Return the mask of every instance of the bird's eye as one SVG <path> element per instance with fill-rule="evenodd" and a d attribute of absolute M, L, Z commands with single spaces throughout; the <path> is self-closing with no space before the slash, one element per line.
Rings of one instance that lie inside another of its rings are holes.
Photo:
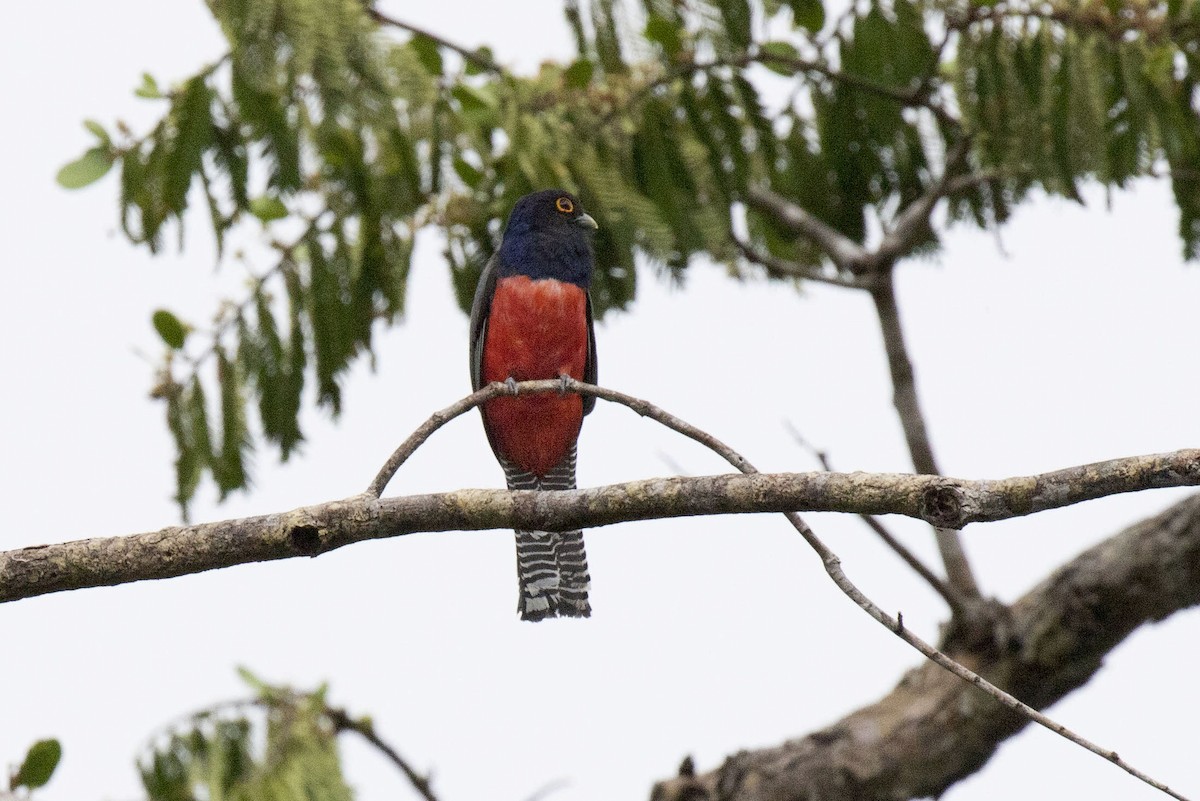
<path fill-rule="evenodd" d="M 574 210 L 574 205 L 571 199 L 564 196 L 559 196 L 555 202 L 555 206 L 559 212 L 566 214 L 572 213 Z"/>

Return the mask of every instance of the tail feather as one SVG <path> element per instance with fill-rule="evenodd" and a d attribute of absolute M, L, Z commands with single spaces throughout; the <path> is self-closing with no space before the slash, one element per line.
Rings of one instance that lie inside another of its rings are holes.
<path fill-rule="evenodd" d="M 536 621 L 551 617 L 589 617 L 591 612 L 588 597 L 590 582 L 582 531 L 546 532 L 516 530 L 517 569 L 520 589 L 518 609 L 522 620 Z M 506 460 L 501 460 L 509 489 L 532 489 L 563 490 L 575 488 L 576 449 L 573 445 L 562 462 L 542 477 L 524 471 Z"/>

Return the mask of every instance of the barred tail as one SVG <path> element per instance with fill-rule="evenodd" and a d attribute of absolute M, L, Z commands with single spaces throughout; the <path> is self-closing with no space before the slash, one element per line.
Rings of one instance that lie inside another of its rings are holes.
<path fill-rule="evenodd" d="M 548 617 L 589 617 L 591 612 L 588 597 L 590 582 L 582 531 L 546 532 L 516 530 L 517 569 L 520 591 L 518 610 L 522 620 L 538 621 Z M 524 471 L 502 459 L 509 489 L 537 489 L 554 490 L 575 489 L 576 450 L 574 445 L 562 462 L 542 477 Z"/>

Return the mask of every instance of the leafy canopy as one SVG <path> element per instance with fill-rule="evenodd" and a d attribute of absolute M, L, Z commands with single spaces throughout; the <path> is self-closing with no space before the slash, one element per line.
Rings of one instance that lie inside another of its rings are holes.
<path fill-rule="evenodd" d="M 121 227 L 130 240 L 156 251 L 190 211 L 207 215 L 219 251 L 235 226 L 260 225 L 278 258 L 255 275 L 244 295 L 222 303 L 213 328 L 202 331 L 161 309 L 152 318 L 166 348 L 156 387 L 177 447 L 177 498 L 183 510 L 207 473 L 223 496 L 248 484 L 247 453 L 262 438 L 286 460 L 304 440 L 297 417 L 307 397 L 336 415 L 342 408 L 340 377 L 354 359 L 371 352 L 373 333 L 401 317 L 415 234 L 433 225 L 448 237 L 446 257 L 464 306 L 500 234 L 500 220 L 522 193 L 554 185 L 577 192 L 600 223 L 594 304 L 599 312 L 626 306 L 635 295 L 635 252 L 679 278 L 698 253 L 727 264 L 738 277 L 751 270 L 739 253 L 757 254 L 770 277 L 792 277 L 821 266 L 825 255 L 768 207 L 745 202 L 751 188 L 768 189 L 858 243 L 889 226 L 938 181 L 946 181 L 947 224 L 1000 225 L 1034 189 L 1078 200 L 1082 181 L 1119 189 L 1138 176 L 1166 175 L 1174 188 L 1185 257 L 1200 257 L 1200 121 L 1194 101 L 1200 69 L 1200 0 L 1013 0 L 856 0 L 845 13 L 829 19 L 820 0 L 564 1 L 564 17 L 576 43 L 577 57 L 519 76 L 503 68 L 486 48 L 472 49 L 381 14 L 359 0 L 207 0 L 230 47 L 221 59 L 165 90 L 148 74 L 135 93 L 164 107 L 160 122 L 142 135 L 85 122 L 97 142 L 58 174 L 64 187 L 81 188 L 119 166 Z M 930 228 L 901 257 L 938 244 Z"/>

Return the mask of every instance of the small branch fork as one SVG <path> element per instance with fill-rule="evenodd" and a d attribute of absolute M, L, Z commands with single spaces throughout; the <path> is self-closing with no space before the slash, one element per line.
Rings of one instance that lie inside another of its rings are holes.
<path fill-rule="evenodd" d="M 792 509 L 802 508 L 869 513 L 899 512 L 944 524 L 1018 516 L 1087 499 L 1137 489 L 1200 484 L 1200 449 L 1116 460 L 1036 476 L 988 482 L 970 482 L 934 476 L 897 476 L 862 474 L 760 474 L 745 458 L 711 435 L 641 399 L 572 380 L 552 380 L 490 385 L 433 415 L 393 453 L 363 495 L 282 514 L 169 529 L 145 534 L 33 547 L 0 553 L 0 602 L 57 591 L 193 573 L 234 564 L 317 554 L 363 539 L 389 537 L 420 530 L 514 527 L 548 530 L 587 527 L 626 520 L 743 511 L 781 511 L 820 558 L 829 577 L 859 607 L 930 660 L 988 694 L 1002 705 L 1107 759 L 1153 787 L 1184 801 L 1182 796 L 1124 762 L 1115 752 L 1099 747 L 1039 713 L 923 641 L 867 598 L 846 576 L 837 557 Z M 468 490 L 437 495 L 379 499 L 383 490 L 405 460 L 444 423 L 499 395 L 566 390 L 619 403 L 713 450 L 746 476 L 656 479 L 596 489 L 552 492 Z"/>
<path fill-rule="evenodd" d="M 355 732 L 380 752 L 401 771 L 421 797 L 427 801 L 439 801 L 434 793 L 429 778 L 422 775 L 389 744 L 380 737 L 369 720 L 355 719 L 344 709 L 331 707 L 327 707 L 322 711 L 338 732 L 349 731 Z"/>
<path fill-rule="evenodd" d="M 952 610 L 961 611 L 962 601 L 950 586 L 938 576 L 915 555 L 874 516 L 862 514 L 859 518 L 903 561 L 929 584 L 945 601 Z M 789 432 L 800 446 L 811 452 L 826 472 L 833 472 L 833 468 L 826 452 L 817 448 L 807 441 L 795 427 L 788 423 Z"/>
<path fill-rule="evenodd" d="M 909 252 L 922 236 L 939 201 L 961 185 L 961 171 L 969 156 L 970 138 L 964 135 L 947 151 L 941 176 L 931 182 L 922 194 L 900 212 L 875 249 L 868 250 L 796 204 L 764 187 L 750 188 L 746 198 L 748 205 L 816 244 L 837 268 L 833 278 L 816 268 L 795 265 L 755 250 L 749 243 L 734 241 L 743 254 L 776 274 L 792 275 L 867 291 L 871 296 L 879 319 L 894 390 L 894 400 L 916 472 L 931 475 L 939 473 L 916 390 L 913 367 L 904 340 L 894 288 L 893 274 L 896 261 Z M 935 538 L 945 569 L 948 587 L 959 601 L 950 604 L 956 621 L 973 629 L 988 625 L 986 616 L 972 618 L 972 607 L 982 607 L 983 597 L 956 531 L 935 525 Z"/>

